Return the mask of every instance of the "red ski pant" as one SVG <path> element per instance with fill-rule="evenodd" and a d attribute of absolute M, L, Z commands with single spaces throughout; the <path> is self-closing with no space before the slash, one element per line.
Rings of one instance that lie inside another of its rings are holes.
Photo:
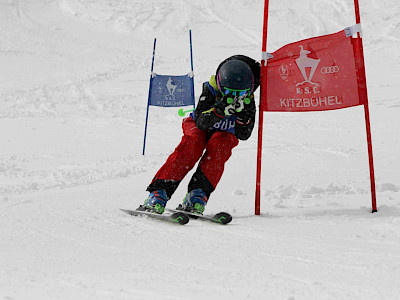
<path fill-rule="evenodd" d="M 238 145 L 238 139 L 234 134 L 224 131 L 211 132 L 207 130 L 199 130 L 192 118 L 187 118 L 182 121 L 183 135 L 181 142 L 174 151 L 168 158 L 166 162 L 160 169 L 155 176 L 153 182 L 157 180 L 180 182 L 185 176 L 195 165 L 200 158 L 198 170 L 196 173 L 200 172 L 204 174 L 198 178 L 202 178 L 212 185 L 212 190 L 216 187 L 223 173 L 226 161 L 230 158 L 233 148 Z M 208 194 L 213 191 L 205 191 Z"/>

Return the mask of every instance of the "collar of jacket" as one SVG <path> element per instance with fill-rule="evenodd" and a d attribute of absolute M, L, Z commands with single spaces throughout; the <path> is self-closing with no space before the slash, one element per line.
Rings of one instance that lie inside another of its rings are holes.
<path fill-rule="evenodd" d="M 219 91 L 218 86 L 216 80 L 216 76 L 214 75 L 212 75 L 209 81 L 209 83 L 217 92 Z"/>

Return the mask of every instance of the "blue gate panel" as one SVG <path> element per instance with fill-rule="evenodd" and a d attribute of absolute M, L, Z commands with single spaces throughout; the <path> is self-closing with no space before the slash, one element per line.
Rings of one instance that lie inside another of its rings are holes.
<path fill-rule="evenodd" d="M 195 103 L 193 92 L 193 77 L 190 77 L 191 73 L 182 76 L 178 76 L 160 75 L 153 73 L 151 78 L 150 89 L 149 105 L 155 106 L 166 107 L 173 107 L 188 106 L 196 104 Z"/>

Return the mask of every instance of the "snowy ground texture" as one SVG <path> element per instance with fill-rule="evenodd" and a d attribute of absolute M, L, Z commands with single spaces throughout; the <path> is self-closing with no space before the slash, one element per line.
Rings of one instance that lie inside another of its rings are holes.
<path fill-rule="evenodd" d="M 154 174 L 180 141 L 181 121 L 176 109 L 151 108 L 146 157 L 141 155 L 153 40 L 158 37 L 155 71 L 159 73 L 184 74 L 190 70 L 188 30 L 192 28 L 193 38 L 196 95 L 200 94 L 202 82 L 207 80 L 221 60 L 231 55 L 244 54 L 260 59 L 263 0 L 162 0 L 0 0 L 0 299 L 286 299 L 400 299 L 400 62 L 400 5 L 398 0 L 360 1 L 365 50 L 377 187 L 378 213 L 372 214 L 363 107 L 328 112 L 308 113 L 265 113 L 261 216 L 254 216 L 257 133 L 236 148 L 223 177 L 207 208 L 208 213 L 227 211 L 235 218 L 229 226 L 220 226 L 193 220 L 185 226 L 169 225 L 145 218 L 131 217 L 120 212 L 118 208 L 136 208 L 147 196 L 145 189 Z M 268 50 L 272 52 L 287 43 L 314 36 L 336 32 L 354 23 L 353 0 L 271 0 Z M 170 202 L 170 208 L 178 205 L 186 191 L 187 177 Z"/>

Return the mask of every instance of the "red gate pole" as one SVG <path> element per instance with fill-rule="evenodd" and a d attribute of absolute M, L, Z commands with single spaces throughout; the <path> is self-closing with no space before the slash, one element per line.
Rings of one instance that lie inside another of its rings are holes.
<path fill-rule="evenodd" d="M 255 215 L 260 215 L 260 200 L 261 192 L 260 188 L 261 184 L 261 174 L 262 152 L 262 146 L 263 124 L 263 106 L 266 105 L 267 85 L 266 75 L 267 71 L 266 69 L 267 59 L 267 55 L 266 51 L 267 45 L 267 36 L 268 18 L 269 4 L 269 0 L 265 0 L 264 9 L 264 18 L 263 31 L 262 50 L 261 70 L 260 81 L 260 89 L 259 112 L 258 137 L 257 158 L 256 188 L 255 199 Z"/>
<path fill-rule="evenodd" d="M 364 96 L 366 99 L 359 99 L 364 101 L 364 110 L 366 126 L 366 131 L 368 150 L 369 161 L 370 177 L 371 194 L 372 202 L 372 213 L 377 212 L 376 199 L 376 191 L 375 182 L 374 167 L 373 158 L 372 143 L 370 122 L 369 109 L 367 92 L 366 81 L 365 67 L 363 51 L 363 47 L 362 38 L 359 31 L 357 34 L 358 42 L 358 46 L 356 49 L 358 53 L 356 53 L 356 59 L 361 60 L 359 65 L 361 66 L 361 83 L 363 86 L 364 92 L 360 93 L 360 97 Z M 360 17 L 359 4 L 358 0 L 354 0 L 355 12 L 356 24 L 361 24 Z"/>
<path fill-rule="evenodd" d="M 371 195 L 372 203 L 372 213 L 377 212 L 376 195 L 375 179 L 374 172 L 374 164 L 373 160 L 372 143 L 371 132 L 370 123 L 369 112 L 368 103 L 366 103 L 365 105 L 364 103 L 364 108 L 366 124 L 367 137 L 368 151 L 369 158 L 370 176 Z"/>

